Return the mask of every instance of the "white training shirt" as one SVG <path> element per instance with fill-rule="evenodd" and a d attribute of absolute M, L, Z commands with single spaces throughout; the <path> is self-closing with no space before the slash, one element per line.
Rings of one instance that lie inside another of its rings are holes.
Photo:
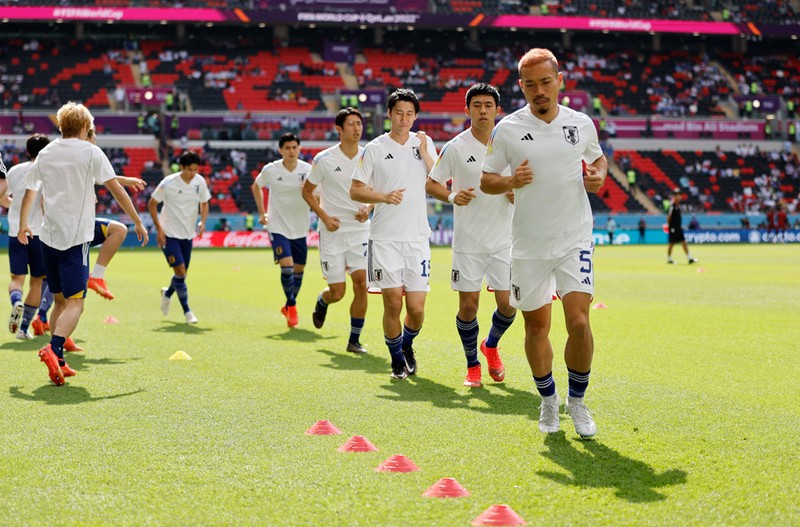
<path fill-rule="evenodd" d="M 502 119 L 493 130 L 482 168 L 486 173 L 500 173 L 509 166 L 512 172 L 527 158 L 533 171 L 533 182 L 515 191 L 515 205 L 512 226 L 512 257 L 519 259 L 543 259 L 560 258 L 577 245 L 591 241 L 593 224 L 591 207 L 583 183 L 583 169 L 581 161 L 592 163 L 603 156 L 594 124 L 587 115 L 559 105 L 559 114 L 548 124 L 534 116 L 528 105 Z"/>
<path fill-rule="evenodd" d="M 9 227 L 9 237 L 17 237 L 19 231 L 21 207 L 25 191 L 25 177 L 32 163 L 28 161 L 16 165 L 10 168 L 7 174 L 7 191 L 13 198 L 7 216 Z M 37 195 L 29 215 L 28 224 L 34 236 L 39 236 L 41 231 L 43 220 L 43 216 L 41 198 L 41 194 L 37 192 Z"/>
<path fill-rule="evenodd" d="M 94 188 L 95 184 L 102 184 L 115 177 L 114 169 L 106 156 L 100 148 L 90 142 L 75 138 L 58 138 L 51 142 L 40 151 L 27 173 L 25 181 L 25 189 L 41 190 L 44 207 L 44 219 L 40 237 L 41 242 L 54 249 L 63 251 L 86 242 L 90 242 L 94 237 L 95 207 L 96 198 Z"/>
<path fill-rule="evenodd" d="M 210 201 L 211 196 L 203 176 L 196 174 L 188 184 L 181 177 L 180 172 L 166 176 L 158 185 L 151 196 L 156 201 L 164 204 L 159 214 L 159 221 L 167 237 L 185 240 L 194 238 L 196 233 L 196 227 L 200 204 Z"/>
<path fill-rule="evenodd" d="M 383 134 L 366 145 L 352 178 L 372 187 L 376 192 L 387 193 L 397 189 L 405 189 L 402 202 L 398 205 L 393 205 L 382 203 L 375 204 L 370 230 L 370 239 L 374 240 L 408 242 L 428 240 L 430 233 L 427 215 L 425 184 L 427 176 L 427 167 L 419 152 L 421 142 L 413 131 L 405 144 L 401 145 L 389 137 L 388 133 Z M 427 149 L 435 163 L 438 158 L 433 141 L 427 136 Z"/>
<path fill-rule="evenodd" d="M 352 159 L 348 158 L 338 144 L 318 153 L 313 161 L 308 181 L 317 186 L 320 193 L 320 205 L 327 214 L 340 220 L 340 225 L 336 232 L 351 232 L 368 231 L 370 227 L 369 219 L 362 223 L 355 219 L 355 216 L 364 205 L 351 199 L 349 194 L 352 180 L 352 175 L 363 152 L 364 148 L 359 146 L 357 155 Z M 322 231 L 327 229 L 321 220 L 318 229 Z"/>
<path fill-rule="evenodd" d="M 303 198 L 301 193 L 302 187 L 311 169 L 311 165 L 299 159 L 294 170 L 290 172 L 285 166 L 281 158 L 269 163 L 263 167 L 255 182 L 260 187 L 269 187 L 269 192 L 267 208 L 268 218 L 267 228 L 270 233 L 282 235 L 288 239 L 306 238 L 309 228 L 309 207 Z"/>
<path fill-rule="evenodd" d="M 460 133 L 443 147 L 438 160 L 430 174 L 431 179 L 445 186 L 448 180 L 452 180 L 452 192 L 471 189 L 476 196 L 467 206 L 454 206 L 454 229 L 452 246 L 454 251 L 466 253 L 490 253 L 508 248 L 511 244 L 511 225 L 513 206 L 505 195 L 491 195 L 483 193 L 480 189 L 481 167 L 487 147 L 476 138 L 469 129 Z M 509 171 L 504 171 L 503 175 L 508 175 Z"/>

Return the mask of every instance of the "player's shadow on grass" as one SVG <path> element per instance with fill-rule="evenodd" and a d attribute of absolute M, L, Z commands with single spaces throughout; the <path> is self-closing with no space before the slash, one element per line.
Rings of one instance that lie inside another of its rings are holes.
<path fill-rule="evenodd" d="M 45 346 L 49 343 L 49 338 L 40 338 L 35 340 L 25 340 L 27 341 L 17 340 L 11 341 L 0 344 L 0 349 L 5 350 L 28 352 L 35 354 L 37 353 L 39 349 Z"/>
<path fill-rule="evenodd" d="M 72 353 L 65 353 L 64 358 L 70 366 L 77 370 L 79 375 L 81 372 L 90 370 L 94 366 L 108 366 L 123 365 L 132 360 L 142 360 L 139 358 L 129 358 L 124 360 L 107 358 L 96 358 L 86 354 L 83 352 L 76 352 Z"/>
<path fill-rule="evenodd" d="M 673 469 L 657 474 L 655 470 L 644 462 L 627 457 L 597 441 L 568 441 L 563 432 L 548 435 L 543 442 L 550 449 L 542 454 L 570 472 L 570 474 L 544 471 L 537 471 L 539 475 L 561 484 L 587 488 L 613 488 L 617 497 L 636 503 L 654 502 L 663 500 L 667 497 L 656 490 L 664 487 L 687 483 L 687 474 L 684 470 Z M 578 449 L 576 444 L 583 448 Z"/>
<path fill-rule="evenodd" d="M 212 329 L 199 326 L 195 324 L 187 324 L 184 322 L 164 321 L 161 326 L 153 329 L 153 331 L 171 333 L 196 334 L 202 334 L 213 330 Z"/>
<path fill-rule="evenodd" d="M 388 360 L 370 353 L 356 354 L 347 352 L 343 349 L 339 352 L 327 349 L 317 349 L 316 351 L 330 357 L 330 363 L 322 365 L 323 367 L 338 370 L 346 370 L 363 371 L 369 373 L 386 373 L 387 375 L 390 370 Z"/>
<path fill-rule="evenodd" d="M 424 375 L 409 376 L 405 381 L 390 381 L 384 388 L 394 394 L 390 395 L 381 394 L 376 397 L 390 400 L 431 402 L 436 408 L 453 409 L 464 409 L 489 414 L 521 415 L 530 416 L 533 410 L 533 398 L 530 392 L 512 388 L 503 384 L 485 385 L 480 388 L 471 388 L 461 387 L 461 378 L 453 378 L 453 385 L 440 384 L 425 377 Z M 384 371 L 388 373 L 388 364 Z M 473 404 L 478 400 L 482 404 Z"/>
<path fill-rule="evenodd" d="M 23 393 L 18 386 L 13 386 L 9 388 L 9 393 L 11 397 L 22 400 L 32 402 L 42 402 L 52 405 L 71 405 L 95 402 L 129 396 L 145 391 L 145 389 L 141 389 L 129 392 L 100 397 L 93 397 L 85 387 L 72 385 L 68 383 L 60 387 L 50 384 L 41 387 L 34 390 L 31 394 Z"/>
<path fill-rule="evenodd" d="M 336 336 L 323 336 L 315 332 L 300 328 L 290 328 L 281 333 L 277 333 L 265 336 L 265 338 L 269 340 L 284 341 L 307 342 L 315 342 L 325 340 L 329 340 L 337 338 Z"/>

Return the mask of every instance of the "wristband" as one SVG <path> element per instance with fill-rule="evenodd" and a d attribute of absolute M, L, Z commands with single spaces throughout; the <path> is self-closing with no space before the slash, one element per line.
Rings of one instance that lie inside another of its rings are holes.
<path fill-rule="evenodd" d="M 456 198 L 457 194 L 456 192 L 451 192 L 453 193 L 450 193 L 447 199 L 451 204 L 454 204 L 455 196 Z"/>

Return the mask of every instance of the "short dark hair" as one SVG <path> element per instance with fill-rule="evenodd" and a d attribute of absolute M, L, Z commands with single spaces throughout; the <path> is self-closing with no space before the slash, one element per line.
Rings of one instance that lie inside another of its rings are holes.
<path fill-rule="evenodd" d="M 293 141 L 298 143 L 300 146 L 300 140 L 294 133 L 288 132 L 281 135 L 279 139 L 279 148 L 283 147 L 285 143 Z"/>
<path fill-rule="evenodd" d="M 494 99 L 496 106 L 500 106 L 500 95 L 497 88 L 489 84 L 483 83 L 476 83 L 469 88 L 466 94 L 466 106 L 470 105 L 472 98 L 479 95 L 489 95 Z"/>
<path fill-rule="evenodd" d="M 350 115 L 357 115 L 363 122 L 363 117 L 361 113 L 356 109 L 352 107 L 348 107 L 340 110 L 337 114 L 335 118 L 335 125 L 342 128 L 346 120 Z"/>
<path fill-rule="evenodd" d="M 35 159 L 40 151 L 46 146 L 48 145 L 50 141 L 48 137 L 43 134 L 34 134 L 27 140 L 26 145 L 26 150 L 28 155 L 31 160 Z"/>
<path fill-rule="evenodd" d="M 412 89 L 400 88 L 390 94 L 387 100 L 387 108 L 390 112 L 398 101 L 405 101 L 410 102 L 414 105 L 415 113 L 419 113 L 420 109 L 420 104 L 418 96 Z"/>
<path fill-rule="evenodd" d="M 195 152 L 186 150 L 182 153 L 179 158 L 179 165 L 182 167 L 187 167 L 194 164 L 200 165 L 201 161 L 200 156 Z"/>

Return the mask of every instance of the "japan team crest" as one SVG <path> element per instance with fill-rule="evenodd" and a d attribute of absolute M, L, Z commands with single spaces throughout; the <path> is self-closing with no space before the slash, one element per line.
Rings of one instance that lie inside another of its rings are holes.
<path fill-rule="evenodd" d="M 562 128 L 564 135 L 566 141 L 572 145 L 576 145 L 580 141 L 578 127 L 576 126 L 563 126 Z"/>
<path fill-rule="evenodd" d="M 375 269 L 374 272 L 375 281 L 379 281 L 378 282 L 382 280 L 382 270 L 380 269 Z"/>
<path fill-rule="evenodd" d="M 513 295 L 515 299 L 515 300 L 520 301 L 521 297 L 521 294 L 520 289 L 518 286 L 512 285 Z"/>
<path fill-rule="evenodd" d="M 419 147 L 412 147 L 413 154 L 415 158 L 415 159 L 420 160 L 422 159 Z"/>
<path fill-rule="evenodd" d="M 453 282 L 459 282 L 460 277 L 460 273 L 459 271 L 454 269 L 455 270 L 452 270 L 451 278 Z"/>

